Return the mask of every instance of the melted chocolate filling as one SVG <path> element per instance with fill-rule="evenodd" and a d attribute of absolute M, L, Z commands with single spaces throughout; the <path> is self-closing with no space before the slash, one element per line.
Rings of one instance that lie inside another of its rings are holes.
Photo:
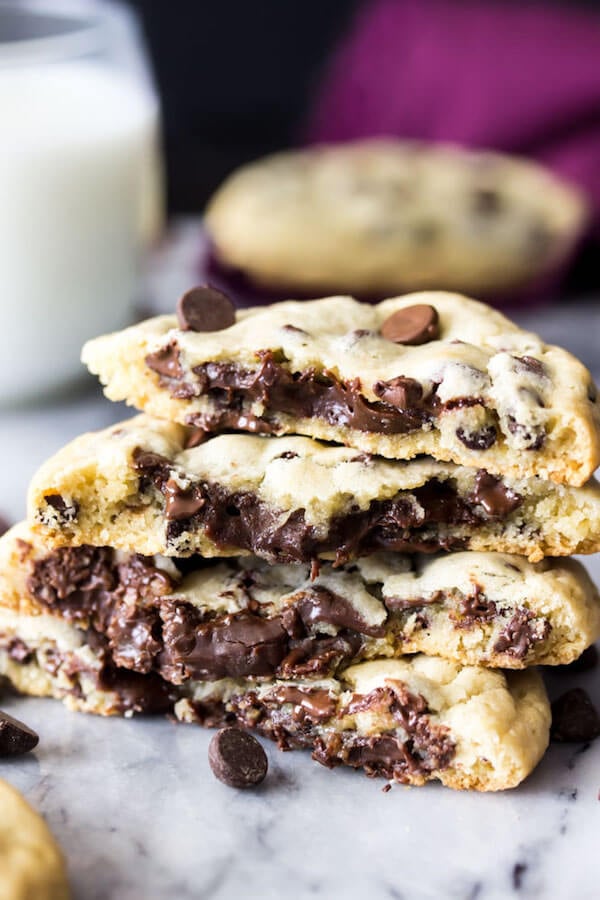
<path fill-rule="evenodd" d="M 88 632 L 85 639 L 98 656 L 101 664 L 99 669 L 91 668 L 77 655 L 69 651 L 61 652 L 53 648 L 47 648 L 37 653 L 20 639 L 11 639 L 7 642 L 1 641 L 0 647 L 5 650 L 10 658 L 23 665 L 31 664 L 35 659 L 40 667 L 54 676 L 61 674 L 61 691 L 82 698 L 84 694 L 78 678 L 84 674 L 90 679 L 95 679 L 97 689 L 115 693 L 117 698 L 117 710 L 122 714 L 130 711 L 138 713 L 153 714 L 170 712 L 177 697 L 172 685 L 167 684 L 157 673 L 141 674 L 116 666 L 107 652 L 105 639 L 96 632 Z"/>
<path fill-rule="evenodd" d="M 409 693 L 401 683 L 393 688 L 379 688 L 353 701 L 347 709 L 340 710 L 341 715 L 377 707 L 393 716 L 406 732 L 405 738 L 393 732 L 371 737 L 360 736 L 351 731 L 319 736 L 319 726 L 337 715 L 338 700 L 322 687 L 314 689 L 281 684 L 260 699 L 255 691 L 233 696 L 226 701 L 214 700 L 192 703 L 196 721 L 205 726 L 214 727 L 233 723 L 256 730 L 276 741 L 282 749 L 311 748 L 315 759 L 329 767 L 343 764 L 362 769 L 370 776 L 383 776 L 401 782 L 418 780 L 448 766 L 454 757 L 455 747 L 446 728 L 430 723 L 425 698 Z M 80 673 L 96 677 L 97 688 L 117 694 L 119 712 L 162 713 L 170 711 L 178 695 L 176 690 L 155 673 L 141 674 L 116 667 L 107 661 L 98 672 L 87 669 L 72 653 L 47 652 L 38 662 L 55 676 L 59 671 L 72 685 L 64 690 L 78 696 L 84 696 L 77 680 Z M 16 658 L 25 663 L 33 658 L 34 652 L 23 644 L 24 652 L 19 651 Z"/>
<path fill-rule="evenodd" d="M 521 607 L 516 611 L 503 630 L 494 645 L 494 651 L 498 653 L 505 653 L 517 659 L 521 660 L 525 658 L 533 644 L 547 638 L 551 628 L 550 623 L 546 620 L 536 620 L 532 612 Z"/>
<path fill-rule="evenodd" d="M 339 710 L 342 716 L 373 709 L 396 720 L 406 736 L 392 732 L 371 737 L 361 736 L 350 730 L 323 735 L 318 732 L 318 724 L 333 713 L 337 705 L 325 690 L 305 692 L 294 688 L 278 689 L 259 698 L 255 691 L 232 697 L 227 703 L 227 709 L 241 725 L 257 730 L 277 742 L 281 748 L 312 747 L 315 760 L 330 768 L 341 764 L 364 769 L 369 776 L 381 776 L 401 782 L 419 780 L 447 767 L 454 757 L 456 748 L 446 727 L 431 723 L 426 699 L 409 691 L 400 682 L 394 687 L 377 688 L 367 695 L 356 697 L 346 709 Z M 196 711 L 202 722 L 208 711 L 198 707 Z M 280 706 L 283 701 L 292 704 L 291 711 Z"/>
<path fill-rule="evenodd" d="M 433 480 L 411 491 L 408 497 L 400 495 L 388 500 L 373 500 L 368 509 L 353 511 L 333 518 L 326 536 L 306 522 L 304 509 L 293 510 L 283 522 L 282 511 L 272 508 L 250 492 L 230 493 L 218 484 L 200 482 L 183 491 L 171 477 L 173 467 L 168 459 L 138 448 L 133 455 L 134 465 L 140 476 L 140 492 L 154 486 L 165 496 L 165 516 L 168 520 L 167 539 L 174 544 L 183 533 L 202 529 L 218 548 L 246 550 L 271 562 L 308 562 L 320 555 L 333 552 L 338 566 L 353 558 L 382 550 L 405 552 L 433 552 L 440 549 L 462 549 L 466 542 L 460 537 L 431 535 L 432 527 L 441 524 L 476 526 L 483 522 L 507 517 L 523 501 L 519 495 L 485 472 L 478 473 L 473 495 L 462 498 L 451 480 L 443 481 Z M 424 512 L 412 501 L 413 496 Z"/>
<path fill-rule="evenodd" d="M 146 365 L 159 375 L 162 385 L 178 400 L 207 395 L 212 405 L 211 411 L 189 415 L 188 423 L 208 431 L 221 431 L 225 429 L 240 429 L 256 433 L 275 434 L 281 430 L 277 417 L 281 412 L 299 418 L 318 418 L 334 426 L 353 428 L 359 431 L 387 434 L 405 434 L 422 428 L 433 421 L 443 410 L 483 404 L 480 398 L 462 398 L 442 404 L 437 397 L 437 386 L 425 397 L 421 383 L 412 378 L 400 376 L 388 382 L 378 382 L 373 386 L 378 401 L 368 400 L 361 392 L 361 379 L 342 381 L 329 371 L 320 372 L 313 368 L 297 373 L 292 372 L 282 364 L 282 358 L 270 350 L 256 352 L 260 367 L 252 371 L 234 363 L 211 362 L 197 366 L 187 373 L 181 364 L 177 342 L 172 343 L 146 357 Z M 489 425 L 475 435 L 466 435 L 459 428 L 459 438 L 471 449 L 486 450 L 496 442 L 497 434 L 495 426 Z M 264 411 L 260 416 L 250 410 L 256 402 L 262 404 Z M 358 341 L 371 332 L 360 330 L 353 334 Z"/>
<path fill-rule="evenodd" d="M 283 413 L 299 418 L 319 418 L 332 425 L 385 434 L 402 434 L 419 429 L 433 420 L 441 407 L 434 391 L 426 398 L 418 381 L 408 378 L 394 379 L 390 382 L 377 382 L 375 391 L 381 400 L 369 401 L 361 393 L 360 380 L 342 381 L 329 372 L 320 372 L 312 368 L 296 374 L 285 368 L 272 350 L 258 351 L 259 368 L 251 371 L 233 363 L 210 362 L 195 367 L 187 374 L 180 363 L 177 345 L 173 343 L 146 357 L 146 364 L 161 377 L 161 382 L 174 397 L 185 399 L 205 395 L 210 399 L 213 408 L 209 412 L 192 414 L 189 423 L 209 431 L 237 428 L 262 433 L 276 433 L 281 429 L 276 416 Z M 256 401 L 264 405 L 264 413 L 258 417 L 249 410 Z M 396 403 L 405 403 L 404 409 L 388 401 L 393 398 Z M 398 381 L 403 381 L 404 391 L 398 391 Z"/>
<path fill-rule="evenodd" d="M 267 617 L 268 610 L 261 616 L 259 604 L 232 614 L 203 614 L 193 605 L 167 595 L 176 588 L 169 576 L 155 567 L 149 559 L 134 554 L 119 562 L 111 549 L 83 546 L 78 548 L 58 548 L 34 563 L 28 582 L 28 590 L 41 604 L 60 611 L 62 617 L 90 630 L 89 642 L 93 633 L 110 662 L 123 669 L 143 674 L 157 673 L 172 684 L 180 684 L 189 679 L 212 680 L 228 677 L 278 676 L 287 678 L 330 674 L 344 661 L 353 659 L 359 653 L 364 635 L 379 636 L 383 629 L 367 625 L 345 599 L 318 585 L 298 593 L 290 606 L 277 615 Z M 321 625 L 338 627 L 338 633 L 333 636 L 322 629 Z"/>

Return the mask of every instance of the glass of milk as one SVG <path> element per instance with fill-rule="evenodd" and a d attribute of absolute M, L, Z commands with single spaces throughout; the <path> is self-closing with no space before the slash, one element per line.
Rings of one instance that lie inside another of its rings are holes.
<path fill-rule="evenodd" d="M 30 2 L 16 0 L 0 3 L 0 405 L 5 407 L 66 389 L 83 375 L 79 360 L 81 345 L 90 337 L 131 323 L 143 254 L 160 230 L 162 219 L 162 185 L 159 146 L 159 111 L 133 18 L 116 4 L 85 2 Z"/>

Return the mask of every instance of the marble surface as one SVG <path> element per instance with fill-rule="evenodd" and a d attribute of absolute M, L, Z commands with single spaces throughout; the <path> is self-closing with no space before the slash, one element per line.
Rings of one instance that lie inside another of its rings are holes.
<path fill-rule="evenodd" d="M 328 771 L 312 761 L 308 753 L 281 753 L 269 745 L 270 770 L 265 784 L 253 792 L 235 792 L 214 780 L 207 765 L 208 734 L 194 726 L 175 725 L 164 719 L 105 720 L 67 711 L 57 701 L 5 698 L 2 706 L 40 732 L 40 746 L 26 758 L 0 761 L 0 776 L 17 786 L 47 819 L 66 853 L 75 898 L 82 900 L 186 900 L 190 898 L 346 898 L 489 900 L 512 897 L 591 900 L 600 894 L 600 859 L 597 849 L 600 820 L 600 745 L 552 746 L 535 773 L 516 791 L 493 795 L 459 794 L 435 785 L 419 788 L 396 787 L 382 794 L 382 783 L 348 771 Z M 64 401 L 18 411 L 0 411 L 0 511 L 13 520 L 22 516 L 28 478 L 44 458 L 80 431 L 109 424 L 125 414 L 122 408 L 109 405 L 92 385 L 90 391 Z M 540 310 L 528 315 L 526 324 L 576 351 L 591 367 L 599 367 L 600 305 Z M 190 254 L 184 250 L 194 233 L 186 225 L 165 254 L 175 267 L 156 266 L 154 306 L 191 282 Z M 548 686 L 554 694 L 576 685 L 586 686 L 600 704 L 600 670 L 583 675 L 551 676 Z M 587 560 L 592 573 L 600 580 L 600 557 Z"/>

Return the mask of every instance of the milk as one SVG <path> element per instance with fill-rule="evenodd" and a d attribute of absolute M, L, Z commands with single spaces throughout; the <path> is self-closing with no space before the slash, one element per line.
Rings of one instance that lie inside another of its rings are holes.
<path fill-rule="evenodd" d="M 0 68 L 0 405 L 43 393 L 65 384 L 82 373 L 78 357 L 82 343 L 89 337 L 124 326 L 131 321 L 141 253 L 157 229 L 160 218 L 160 184 L 157 149 L 157 108 L 153 97 L 126 76 L 96 64 L 71 62 Z"/>

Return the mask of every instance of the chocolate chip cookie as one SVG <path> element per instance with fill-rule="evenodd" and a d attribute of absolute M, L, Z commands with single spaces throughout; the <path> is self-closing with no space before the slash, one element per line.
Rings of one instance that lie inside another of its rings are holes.
<path fill-rule="evenodd" d="M 86 344 L 83 360 L 100 379 L 110 400 L 122 400 L 152 414 L 211 433 L 235 430 L 267 435 L 302 434 L 331 441 L 390 458 L 409 459 L 421 454 L 502 475 L 540 477 L 577 486 L 585 483 L 600 462 L 600 406 L 590 373 L 570 354 L 521 329 L 490 307 L 454 294 L 428 293 L 390 299 L 374 306 L 343 297 L 280 304 L 238 312 L 236 322 L 220 331 L 183 328 L 175 316 L 162 316 Z M 203 327 L 200 313 L 195 326 Z"/>
<path fill-rule="evenodd" d="M 258 294 L 261 288 L 282 298 L 337 293 L 383 297 L 404 291 L 439 288 L 469 292 L 482 296 L 497 296 L 524 287 L 558 266 L 571 252 L 587 221 L 587 205 L 579 191 L 536 163 L 497 154 L 448 146 L 389 140 L 372 140 L 279 153 L 245 166 L 232 174 L 214 196 L 206 212 L 206 225 L 214 246 L 214 257 L 226 276 L 242 274 Z"/>
<path fill-rule="evenodd" d="M 337 564 L 378 551 L 495 550 L 520 554 L 534 559 L 600 550 L 600 487 L 594 482 L 577 489 L 534 478 L 500 478 L 485 471 L 426 459 L 394 462 L 302 437 L 266 438 L 243 434 L 221 435 L 197 444 L 192 430 L 147 416 L 139 416 L 105 430 L 81 436 L 47 461 L 33 478 L 29 496 L 29 518 L 51 547 L 85 543 L 152 555 L 187 556 L 199 553 L 207 557 L 252 554 L 272 562 L 308 562 L 318 557 L 333 558 Z"/>
<path fill-rule="evenodd" d="M 270 565 L 255 557 L 215 560 L 150 557 L 87 545 L 50 549 L 23 523 L 0 541 L 0 649 L 16 664 L 31 661 L 78 676 L 85 668 L 85 642 L 95 643 L 104 652 L 106 665 L 144 674 L 154 672 L 170 683 L 182 684 L 192 679 L 214 680 L 226 677 L 271 678 L 326 677 L 359 660 L 424 652 L 465 664 L 518 669 L 537 664 L 556 665 L 572 663 L 600 635 L 600 599 L 581 564 L 571 560 L 545 560 L 535 565 L 516 555 L 469 552 L 428 556 L 381 553 L 335 568 L 330 564 Z M 87 632 L 61 655 L 59 636 L 67 623 Z"/>

